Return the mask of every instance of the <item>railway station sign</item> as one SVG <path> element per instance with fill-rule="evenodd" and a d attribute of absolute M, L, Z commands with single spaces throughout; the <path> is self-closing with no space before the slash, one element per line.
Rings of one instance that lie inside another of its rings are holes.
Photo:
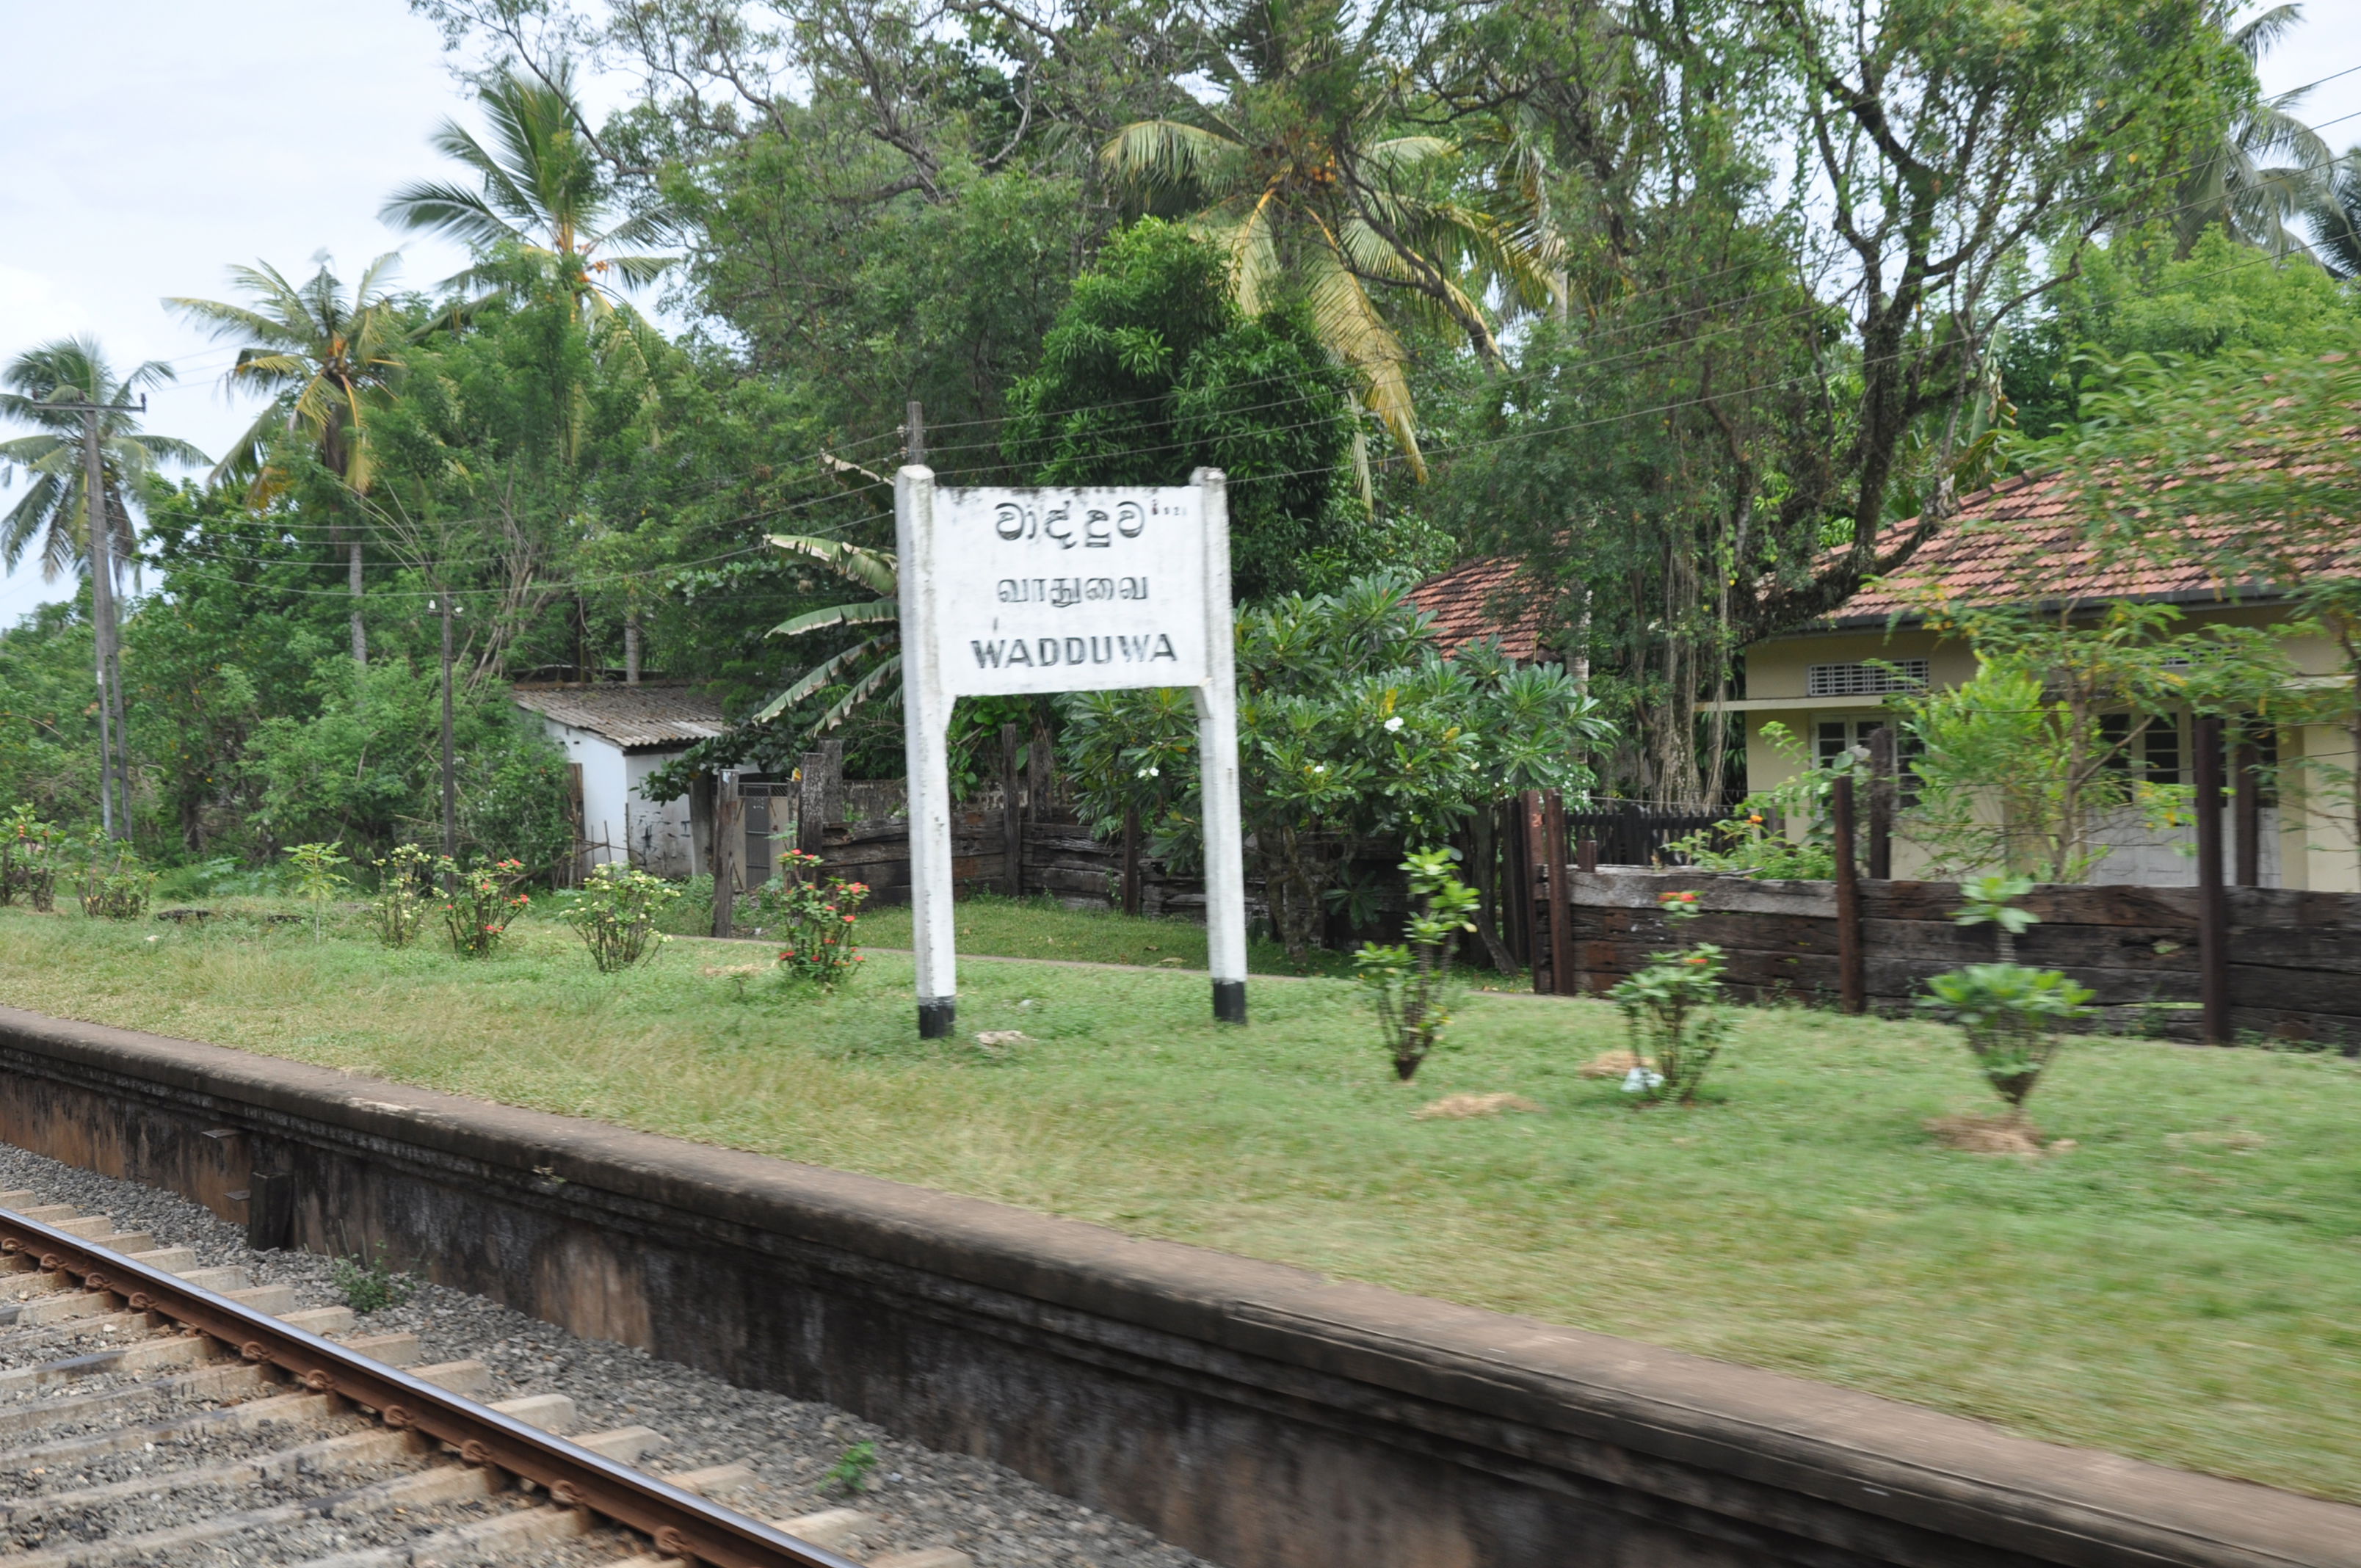
<path fill-rule="evenodd" d="M 895 491 L 919 1032 L 927 1038 L 949 1036 L 955 1021 L 956 994 L 947 727 L 956 697 L 1150 687 L 1189 687 L 1195 700 L 1204 787 L 1208 935 L 1215 1017 L 1245 1021 L 1244 857 L 1239 826 L 1233 641 L 1225 483 L 1218 470 L 1199 470 L 1186 487 L 937 489 L 931 470 L 913 465 L 896 474 Z"/>

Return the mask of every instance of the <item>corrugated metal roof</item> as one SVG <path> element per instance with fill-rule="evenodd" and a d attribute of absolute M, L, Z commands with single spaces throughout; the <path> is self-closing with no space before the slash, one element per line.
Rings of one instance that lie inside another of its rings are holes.
<path fill-rule="evenodd" d="M 628 751 L 682 749 L 696 741 L 722 734 L 730 728 L 719 703 L 693 686 L 598 685 L 553 687 L 517 686 L 512 697 L 521 706 L 549 719 L 598 735 Z"/>
<path fill-rule="evenodd" d="M 1411 602 L 1433 617 L 1438 643 L 1444 657 L 1452 657 L 1466 644 L 1489 637 L 1498 638 L 1508 655 L 1527 663 L 1542 657 L 1541 638 L 1547 625 L 1545 607 L 1530 580 L 1519 576 L 1520 563 L 1513 557 L 1498 556 L 1475 561 L 1420 584 L 1409 596 Z"/>

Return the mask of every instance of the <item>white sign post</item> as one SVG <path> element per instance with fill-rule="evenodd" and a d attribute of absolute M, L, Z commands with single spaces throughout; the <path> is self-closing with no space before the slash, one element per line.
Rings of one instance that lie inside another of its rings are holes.
<path fill-rule="evenodd" d="M 1185 488 L 936 489 L 931 469 L 906 466 L 895 481 L 919 1035 L 945 1038 L 954 1027 L 956 992 L 947 724 L 956 696 L 1148 687 L 1189 687 L 1195 696 L 1202 771 L 1208 937 L 1214 1017 L 1246 1022 L 1246 940 L 1226 496 L 1222 473 L 1201 468 Z"/>

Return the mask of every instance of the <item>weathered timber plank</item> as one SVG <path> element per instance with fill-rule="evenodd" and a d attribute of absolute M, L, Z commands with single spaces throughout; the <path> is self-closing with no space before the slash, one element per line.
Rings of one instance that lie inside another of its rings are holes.
<path fill-rule="evenodd" d="M 1834 897 L 1831 884 L 1825 883 L 1763 881 L 1734 875 L 1692 872 L 1652 872 L 1616 868 L 1587 873 L 1568 867 L 1569 886 L 1576 906 L 1655 909 L 1664 892 L 1697 892 L 1699 906 L 1706 910 L 1834 917 Z"/>
<path fill-rule="evenodd" d="M 2305 970 L 2256 967 L 2235 962 L 2229 966 L 2229 986 L 2233 1007 L 2279 1008 L 2361 1019 L 2361 989 L 2352 976 Z"/>
<path fill-rule="evenodd" d="M 2323 972 L 2339 976 L 2356 997 L 2361 997 L 2361 933 L 2325 927 L 2296 930 L 2274 927 L 2253 927 L 2233 924 L 2228 947 L 2233 962 L 2241 966 Z"/>

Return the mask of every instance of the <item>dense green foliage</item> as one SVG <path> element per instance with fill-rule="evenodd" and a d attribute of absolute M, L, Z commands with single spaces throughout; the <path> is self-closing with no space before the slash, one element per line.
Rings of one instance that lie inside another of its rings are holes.
<path fill-rule="evenodd" d="M 1220 468 L 1229 479 L 1234 590 L 1241 600 L 1257 600 L 1315 585 L 1324 564 L 1332 576 L 1350 538 L 1352 504 L 1340 483 L 1339 466 L 1352 438 L 1344 376 L 1324 356 L 1298 309 L 1246 318 L 1225 288 L 1222 255 L 1180 228 L 1147 219 L 1104 249 L 1041 342 L 1039 369 L 1014 383 L 1001 444 L 1009 462 L 1036 484 L 1179 485 L 1199 467 Z"/>
<path fill-rule="evenodd" d="M 505 682 L 653 674 L 703 682 L 744 727 L 665 777 L 733 762 L 782 769 L 822 729 L 845 739 L 855 776 L 900 772 L 891 646 L 848 603 L 822 546 L 891 555 L 890 472 L 916 448 L 948 483 L 1179 482 L 1201 466 L 1229 476 L 1240 602 L 1254 611 L 1497 551 L 1521 566 L 1501 615 L 1533 626 L 1620 737 L 1575 737 L 1577 762 L 1627 793 L 1718 797 L 1733 740 L 1721 707 L 1745 642 L 1821 613 L 1938 532 L 1960 495 L 2011 461 L 2012 423 L 2046 432 L 2097 393 L 2086 354 L 2316 351 L 2350 320 L 2350 291 L 2303 258 L 2259 266 L 2309 223 L 2333 258 L 2334 181 L 2265 167 L 2312 145 L 2254 76 L 2285 21 L 2237 24 L 2213 0 L 1929 0 L 1628 7 L 1590 0 L 1352 7 L 1332 0 L 1159 0 L 1080 14 L 1031 0 L 955 0 L 928 22 L 895 5 L 781 15 L 730 0 L 648 5 L 421 0 L 467 62 L 476 100 L 435 134 L 443 165 L 384 196 L 390 219 L 471 247 L 465 273 L 406 293 L 383 258 L 357 277 L 241 264 L 218 301 L 188 278 L 172 302 L 238 351 L 230 386 L 271 398 L 205 488 L 166 488 L 147 469 L 196 455 L 124 425 L 110 432 L 110 486 L 138 562 L 123 641 L 137 835 L 151 854 L 269 859 L 289 841 L 337 841 L 364 860 L 430 822 L 442 609 L 455 605 L 467 848 L 545 864 L 559 837 L 553 756 L 506 718 Z M 90 720 L 67 700 L 86 616 L 46 611 L 0 652 L 1 783 L 62 818 L 91 814 Z M 49 396 L 95 347 L 59 343 L 12 394 L 10 547 L 73 564 L 76 477 Z M 992 777 L 1004 723 L 1050 745 L 1066 714 L 1032 702 L 964 705 L 953 723 L 962 781 Z M 634 97 L 601 118 L 574 94 L 575 59 L 642 68 Z M 1312 701 L 1349 706 L 1367 669 L 1339 666 Z M 1404 806 L 1367 817 L 1436 831 Z M 676 333 L 641 313 L 660 288 Z"/>
<path fill-rule="evenodd" d="M 1422 850 L 1444 846 L 1487 806 L 1529 787 L 1582 791 L 1593 781 L 1583 757 L 1608 731 L 1596 706 L 1557 665 L 1518 664 L 1491 643 L 1474 643 L 1448 661 L 1440 656 L 1431 619 L 1409 604 L 1400 583 L 1380 577 L 1354 582 L 1334 595 L 1287 598 L 1246 614 L 1237 631 L 1241 819 L 1257 844 L 1277 935 L 1301 960 L 1327 910 L 1351 891 L 1340 886 L 1355 839 L 1385 839 Z M 1202 811 L 1193 706 L 1186 693 L 1153 690 L 1082 694 L 1065 700 L 1065 757 L 1082 806 L 1106 831 L 1135 813 L 1170 861 L 1196 862 Z"/>

